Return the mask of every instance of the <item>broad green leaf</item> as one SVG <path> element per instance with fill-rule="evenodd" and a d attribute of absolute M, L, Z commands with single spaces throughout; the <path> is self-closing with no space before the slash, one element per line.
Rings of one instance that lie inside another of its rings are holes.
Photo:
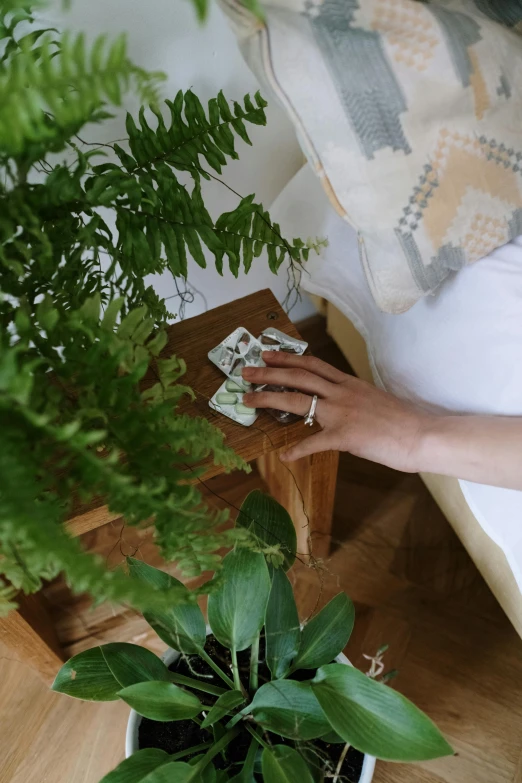
<path fill-rule="evenodd" d="M 162 766 L 150 773 L 147 777 L 143 779 L 142 783 L 197 783 L 198 778 L 194 776 L 194 768 L 184 762 L 172 762 Z"/>
<path fill-rule="evenodd" d="M 260 760 L 259 751 L 260 749 L 257 740 L 252 737 L 249 749 L 243 765 L 239 773 L 230 778 L 230 783 L 256 783 L 254 776 L 255 767 L 257 762 L 260 771 Z"/>
<path fill-rule="evenodd" d="M 95 647 L 80 653 L 73 657 L 61 667 L 52 686 L 52 690 L 83 700 L 102 701 L 117 700 L 121 685 L 111 671 L 99 647 Z"/>
<path fill-rule="evenodd" d="M 235 690 L 231 690 L 224 693 L 219 697 L 208 713 L 202 724 L 202 729 L 212 725 L 231 712 L 236 707 L 245 701 L 243 694 L 239 691 Z"/>
<path fill-rule="evenodd" d="M 208 601 L 208 618 L 212 631 L 220 643 L 229 648 L 242 651 L 252 644 L 263 625 L 270 589 L 270 580 L 267 566 L 263 555 L 244 548 L 237 548 L 226 555 L 223 560 L 217 588 L 210 593 Z"/>
<path fill-rule="evenodd" d="M 140 714 L 148 718 L 159 721 L 172 721 L 193 718 L 201 711 L 202 706 L 198 698 L 193 694 L 174 684 L 163 681 L 151 681 L 147 682 L 139 682 L 119 691 L 118 695 L 122 699 Z"/>
<path fill-rule="evenodd" d="M 290 515 L 273 497 L 258 490 L 254 490 L 247 496 L 242 505 L 235 525 L 249 529 L 257 538 L 261 545 L 270 547 L 279 546 L 283 560 L 283 569 L 288 570 L 295 561 L 297 545 L 296 531 Z"/>
<path fill-rule="evenodd" d="M 286 745 L 277 745 L 264 750 L 262 756 L 262 766 L 263 778 L 266 783 L 313 783 L 313 779 L 308 766 L 306 762 L 300 754 L 294 749 Z"/>
<path fill-rule="evenodd" d="M 408 762 L 427 760 L 453 754 L 451 748 L 433 722 L 405 697 L 388 687 L 366 676 L 353 667 L 337 664 L 320 667 L 312 683 L 312 688 L 334 730 L 347 742 L 360 751 L 386 760 Z"/>
<path fill-rule="evenodd" d="M 160 612 L 144 612 L 144 616 L 147 621 L 165 643 L 177 650 L 186 654 L 196 654 L 204 647 L 206 640 L 206 626 L 204 617 L 199 606 L 195 603 L 186 602 L 174 605 L 170 609 Z M 181 595 L 185 594 L 189 597 L 189 591 L 183 584 L 169 574 L 146 564 L 142 561 L 132 558 L 127 558 L 130 575 L 134 578 L 144 582 L 159 590 L 167 590 L 179 585 Z"/>
<path fill-rule="evenodd" d="M 121 687 L 125 687 L 146 681 L 170 680 L 169 671 L 159 657 L 149 650 L 140 646 L 128 643 L 110 643 L 99 647 L 109 668 Z"/>
<path fill-rule="evenodd" d="M 298 654 L 293 663 L 292 669 L 314 669 L 322 665 L 332 662 L 347 644 L 353 629 L 355 614 L 352 602 L 344 593 L 340 593 L 334 598 L 314 617 L 304 627 L 302 631 Z"/>
<path fill-rule="evenodd" d="M 305 741 L 322 736 L 332 730 L 322 709 L 313 692 L 309 682 L 299 682 L 291 680 L 278 680 L 263 685 L 256 693 L 248 710 L 257 722 L 261 724 L 264 728 L 289 738 Z"/>
<path fill-rule="evenodd" d="M 150 773 L 169 763 L 170 757 L 167 753 L 159 749 L 154 749 L 150 748 L 137 751 L 131 756 L 123 761 L 113 770 L 100 781 L 100 783 L 142 783 L 147 780 Z"/>
<path fill-rule="evenodd" d="M 292 586 L 285 572 L 281 569 L 275 569 L 272 576 L 272 582 L 265 620 L 266 654 L 266 661 L 273 677 L 277 679 L 286 675 L 294 658 L 298 653 L 301 631 Z"/>
<path fill-rule="evenodd" d="M 321 740 L 327 743 L 334 744 L 345 744 L 345 740 L 341 737 L 333 730 L 327 734 L 322 736 Z"/>

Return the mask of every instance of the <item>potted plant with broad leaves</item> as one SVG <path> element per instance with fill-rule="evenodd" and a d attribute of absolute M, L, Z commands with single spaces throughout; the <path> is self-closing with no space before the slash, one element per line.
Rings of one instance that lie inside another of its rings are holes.
<path fill-rule="evenodd" d="M 221 783 L 228 780 L 237 783 L 314 783 L 325 780 L 371 783 L 375 758 L 406 762 L 421 761 L 451 754 L 452 750 L 433 722 L 401 694 L 352 667 L 342 653 L 354 625 L 354 604 L 341 592 L 305 625 L 301 627 L 291 584 L 286 572 L 295 558 L 295 533 L 288 513 L 272 499 L 255 491 L 244 502 L 237 522 L 249 528 L 254 540 L 260 531 L 259 550 L 238 544 L 225 558 L 208 600 L 208 627 L 191 591 L 185 588 L 185 602 L 161 612 L 144 615 L 151 626 L 170 647 L 162 660 L 147 649 L 131 644 L 106 644 L 78 654 L 61 668 L 52 689 L 86 700 L 124 700 L 132 709 L 127 732 L 127 758 L 103 779 L 102 783 Z M 159 590 L 183 587 L 172 576 L 129 557 L 131 576 Z M 278 531 L 286 543 L 282 548 L 273 544 Z"/>

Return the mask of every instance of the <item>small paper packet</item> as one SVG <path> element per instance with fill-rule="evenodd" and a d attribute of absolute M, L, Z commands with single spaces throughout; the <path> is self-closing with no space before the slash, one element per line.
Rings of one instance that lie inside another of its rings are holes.
<path fill-rule="evenodd" d="M 229 378 L 218 389 L 209 402 L 209 405 L 212 409 L 245 426 L 250 426 L 255 422 L 260 412 L 254 408 L 247 408 L 243 403 L 243 395 L 247 390 L 239 385 L 233 379 Z"/>
<path fill-rule="evenodd" d="M 230 379 L 219 387 L 209 403 L 211 408 L 245 426 L 249 426 L 254 423 L 260 413 L 255 409 L 250 409 L 253 413 L 246 412 L 242 402 L 242 394 L 251 388 L 251 384 L 242 378 L 242 371 L 247 366 L 266 367 L 261 355 L 264 350 L 282 351 L 302 356 L 309 344 L 290 336 L 273 327 L 266 328 L 259 338 L 255 338 L 246 328 L 238 327 L 219 344 L 208 353 L 208 358 Z M 282 424 L 291 423 L 302 417 L 283 411 L 278 411 L 269 409 L 268 413 Z M 264 388 L 268 391 L 288 391 L 284 388 L 266 385 L 256 387 L 256 391 Z M 232 387 L 228 388 L 229 384 L 236 386 L 237 392 Z"/>
<path fill-rule="evenodd" d="M 234 379 L 239 385 L 243 384 L 242 372 L 245 366 L 265 366 L 261 356 L 264 349 L 260 342 L 247 330 L 242 327 L 238 327 L 219 344 L 208 353 L 208 357 L 226 376 Z"/>
<path fill-rule="evenodd" d="M 290 336 L 273 327 L 269 327 L 262 332 L 258 339 L 262 346 L 262 350 L 280 351 L 302 355 L 308 347 L 308 343 Z"/>

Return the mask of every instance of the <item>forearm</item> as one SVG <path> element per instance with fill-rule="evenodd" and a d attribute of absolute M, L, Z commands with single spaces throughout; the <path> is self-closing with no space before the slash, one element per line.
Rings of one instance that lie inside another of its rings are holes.
<path fill-rule="evenodd" d="M 514 417 L 463 415 L 451 415 L 447 416 L 429 416 L 420 436 L 417 460 L 419 472 L 431 472 L 491 485 L 514 489 L 522 490 L 522 418 Z"/>

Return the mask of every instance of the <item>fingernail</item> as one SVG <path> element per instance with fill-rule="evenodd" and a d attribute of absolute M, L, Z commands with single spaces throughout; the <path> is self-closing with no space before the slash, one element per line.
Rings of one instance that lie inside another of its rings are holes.
<path fill-rule="evenodd" d="M 244 367 L 242 371 L 242 377 L 253 377 L 253 373 L 255 372 L 255 368 L 249 367 Z"/>
<path fill-rule="evenodd" d="M 263 360 L 266 361 L 267 358 L 271 359 L 274 353 L 273 351 L 263 351 L 261 355 Z"/>
<path fill-rule="evenodd" d="M 287 460 L 288 451 L 284 453 L 280 454 L 279 457 L 281 461 L 286 462 Z"/>

